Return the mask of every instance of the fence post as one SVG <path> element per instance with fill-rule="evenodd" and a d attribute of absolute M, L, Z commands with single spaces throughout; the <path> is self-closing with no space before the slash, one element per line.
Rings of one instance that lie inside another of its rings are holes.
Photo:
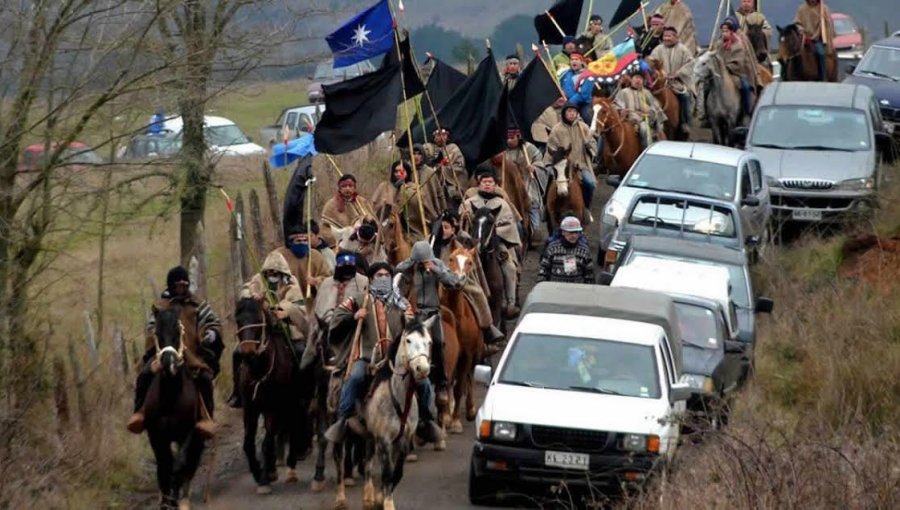
<path fill-rule="evenodd" d="M 239 192 L 236 198 L 235 205 L 235 214 L 237 222 L 237 234 L 238 244 L 241 254 L 241 261 L 242 275 L 248 278 L 255 272 L 251 266 L 252 259 L 249 249 L 249 239 L 247 238 L 246 217 L 244 213 L 244 201 L 241 193 Z"/>
<path fill-rule="evenodd" d="M 249 196 L 250 218 L 250 222 L 253 227 L 253 247 L 257 260 L 263 260 L 267 252 L 265 245 L 265 234 L 262 225 L 259 197 L 255 189 L 252 189 Z"/>
<path fill-rule="evenodd" d="M 92 370 L 96 368 L 99 363 L 99 358 L 97 341 L 94 330 L 91 318 L 91 314 L 88 310 L 84 310 L 83 312 L 85 323 L 85 331 L 87 344 L 89 349 L 91 368 Z"/>
<path fill-rule="evenodd" d="M 54 399 L 57 417 L 58 435 L 62 436 L 67 429 L 70 422 L 70 408 L 68 399 L 65 368 L 62 358 L 56 356 L 53 361 L 54 383 Z"/>
<path fill-rule="evenodd" d="M 114 323 L 113 334 L 113 347 L 116 359 L 115 363 L 123 378 L 127 378 L 129 367 L 128 355 L 126 350 L 124 334 L 118 323 Z"/>
<path fill-rule="evenodd" d="M 74 342 L 70 339 L 68 347 L 68 354 L 73 373 L 73 379 L 76 392 L 79 419 L 82 431 L 88 431 L 88 424 L 87 401 L 85 396 L 84 383 L 84 379 L 80 362 L 77 355 Z"/>
<path fill-rule="evenodd" d="M 282 230 L 282 221 L 281 214 L 282 206 L 279 200 L 273 177 L 271 174 L 268 162 L 264 162 L 262 167 L 269 205 L 270 217 L 272 224 L 274 235 L 274 240 L 271 246 L 273 249 L 281 244 Z"/>

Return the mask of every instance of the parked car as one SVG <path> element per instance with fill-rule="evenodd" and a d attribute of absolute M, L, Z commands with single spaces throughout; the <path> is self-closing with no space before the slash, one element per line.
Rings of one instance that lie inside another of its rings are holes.
<path fill-rule="evenodd" d="M 616 189 L 604 207 L 600 226 L 601 232 L 600 243 L 603 250 L 607 248 L 634 195 L 642 190 L 668 191 L 704 197 L 731 202 L 739 209 L 741 224 L 746 235 L 753 236 L 765 243 L 771 214 L 769 191 L 762 174 L 760 161 L 755 155 L 741 150 L 706 143 L 678 142 L 657 142 L 644 151 L 625 176 L 609 176 L 605 182 Z"/>
<path fill-rule="evenodd" d="M 239 156 L 250 155 L 261 155 L 266 153 L 265 149 L 255 143 L 232 121 L 222 117 L 210 116 L 204 116 L 206 142 L 211 153 L 221 155 L 235 155 Z M 163 123 L 163 131 L 176 137 L 180 144 L 183 125 L 181 116 L 169 119 Z"/>
<path fill-rule="evenodd" d="M 299 137 L 301 133 L 313 133 L 325 109 L 325 103 L 291 107 L 283 110 L 274 124 L 262 127 L 260 131 L 260 141 L 270 146 L 276 143 L 281 143 L 286 129 L 289 135 L 289 140 Z"/>
<path fill-rule="evenodd" d="M 104 159 L 85 143 L 73 141 L 61 152 L 55 166 L 79 170 L 104 163 Z M 43 143 L 32 144 L 25 148 L 19 161 L 17 171 L 22 172 L 32 172 L 40 170 L 46 165 L 53 152 L 61 145 L 57 141 L 48 145 Z"/>
<path fill-rule="evenodd" d="M 659 465 L 674 456 L 680 436 L 680 417 L 691 393 L 687 383 L 678 382 L 682 372 L 682 357 L 674 302 L 663 294 L 630 289 L 615 289 L 594 285 L 543 282 L 534 287 L 523 306 L 522 314 L 492 377 L 491 366 L 480 365 L 475 368 L 475 380 L 489 386 L 476 418 L 476 436 L 470 464 L 469 497 L 472 502 L 485 502 L 504 490 L 556 485 L 563 481 L 573 489 L 591 484 L 591 490 L 611 490 L 641 484 Z"/>
<path fill-rule="evenodd" d="M 757 297 L 754 292 L 749 266 L 745 256 L 740 251 L 709 243 L 638 235 L 630 238 L 618 259 L 618 264 L 613 267 L 614 271 L 642 258 L 658 260 L 675 260 L 700 265 L 710 265 L 724 267 L 729 271 L 731 290 L 731 298 L 736 308 L 738 340 L 754 347 L 757 335 L 756 318 L 757 313 L 771 313 L 774 307 L 773 301 L 765 297 Z M 613 272 L 607 279 L 609 282 L 614 276 Z"/>
<path fill-rule="evenodd" d="M 314 73 L 310 78 L 311 82 L 307 88 L 307 98 L 312 103 L 320 102 L 324 101 L 324 96 L 322 90 L 322 85 L 328 85 L 366 74 L 375 70 L 375 68 L 371 62 L 367 60 L 348 66 L 336 69 L 333 68 L 333 59 L 320 62 L 316 67 Z"/>
<path fill-rule="evenodd" d="M 759 157 L 771 195 L 773 216 L 780 221 L 823 222 L 847 222 L 869 216 L 876 205 L 883 180 L 881 157 L 891 151 L 893 141 L 884 128 L 879 109 L 871 89 L 864 86 L 835 83 L 777 82 L 764 89 L 749 127 L 734 129 L 735 140 L 745 140 L 745 148 Z"/>
<path fill-rule="evenodd" d="M 180 137 L 170 134 L 140 134 L 131 138 L 126 146 L 121 151 L 118 155 L 119 159 L 125 161 L 149 160 L 174 156 L 180 151 L 181 145 L 181 141 Z"/>
<path fill-rule="evenodd" d="M 611 282 L 611 287 L 625 287 L 665 293 L 674 299 L 684 360 L 684 373 L 680 380 L 689 384 L 694 394 L 687 404 L 687 409 L 707 419 L 714 428 L 727 420 L 727 409 L 733 401 L 735 393 L 749 373 L 749 358 L 745 354 L 745 345 L 737 341 L 737 325 L 736 306 L 731 297 L 730 273 L 725 267 L 649 257 L 638 257 L 627 265 L 620 267 Z"/>
<path fill-rule="evenodd" d="M 861 55 L 864 48 L 864 40 L 858 26 L 853 18 L 846 14 L 834 12 L 830 15 L 834 25 L 835 33 L 833 36 L 834 47 L 839 55 Z"/>
<path fill-rule="evenodd" d="M 876 42 L 867 50 L 857 66 L 853 66 L 848 70 L 852 73 L 842 81 L 847 84 L 865 85 L 872 89 L 877 100 L 886 130 L 893 134 L 895 138 L 900 139 L 900 82 L 900 33 Z"/>

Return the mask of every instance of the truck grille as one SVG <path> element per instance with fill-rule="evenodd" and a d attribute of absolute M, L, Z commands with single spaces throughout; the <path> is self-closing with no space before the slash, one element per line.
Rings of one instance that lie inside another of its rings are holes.
<path fill-rule="evenodd" d="M 551 427 L 545 426 L 531 425 L 531 436 L 534 446 L 547 449 L 560 449 L 581 452 L 600 452 L 606 449 L 610 439 L 614 439 L 614 434 L 610 435 L 606 432 L 578 429 Z"/>
<path fill-rule="evenodd" d="M 776 196 L 772 195 L 772 202 L 774 207 L 793 208 L 807 208 L 820 209 L 845 210 L 851 207 L 854 199 L 842 198 L 810 197 L 782 196 Z"/>
<path fill-rule="evenodd" d="M 832 181 L 816 179 L 780 179 L 781 186 L 787 189 L 821 190 L 829 190 L 834 186 L 834 182 Z"/>

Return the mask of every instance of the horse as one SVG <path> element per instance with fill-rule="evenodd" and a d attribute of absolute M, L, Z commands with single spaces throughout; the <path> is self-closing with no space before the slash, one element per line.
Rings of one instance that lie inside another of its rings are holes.
<path fill-rule="evenodd" d="M 201 414 L 201 399 L 193 378 L 185 364 L 185 329 L 180 320 L 180 307 L 176 306 L 165 310 L 153 309 L 155 321 L 154 339 L 156 343 L 156 357 L 151 368 L 156 372 L 147 393 L 144 405 L 145 427 L 156 462 L 157 483 L 161 494 L 160 510 L 190 509 L 190 485 L 199 465 L 205 442 L 194 429 Z"/>
<path fill-rule="evenodd" d="M 466 398 L 466 421 L 474 420 L 476 412 L 473 387 L 473 372 L 475 364 L 483 357 L 484 346 L 480 329 L 473 306 L 465 296 L 462 289 L 442 289 L 441 298 L 442 304 L 451 310 L 455 318 L 455 335 L 458 342 L 457 357 L 453 371 L 448 370 L 448 376 L 454 389 L 452 412 L 441 415 L 441 423 L 451 434 L 462 434 L 463 428 L 460 417 L 463 396 Z M 451 253 L 448 268 L 461 278 L 475 278 L 475 260 L 477 256 L 477 250 L 460 247 Z M 449 331 L 445 328 L 445 334 Z"/>
<path fill-rule="evenodd" d="M 720 145 L 730 145 L 731 130 L 738 124 L 743 116 L 741 105 L 740 92 L 737 84 L 728 72 L 720 55 L 715 51 L 708 51 L 697 58 L 694 69 L 694 77 L 696 82 L 701 85 L 706 114 L 712 130 L 713 142 Z"/>
<path fill-rule="evenodd" d="M 779 55 L 778 59 L 782 67 L 782 80 L 787 81 L 819 81 L 817 59 L 813 48 L 809 45 L 805 44 L 804 37 L 798 24 L 794 23 L 783 27 L 777 26 L 779 37 Z M 827 47 L 825 58 L 825 77 L 827 82 L 837 82 L 837 59 L 832 47 Z"/>
<path fill-rule="evenodd" d="M 246 360 L 241 366 L 239 390 L 244 403 L 243 410 L 244 433 L 243 448 L 259 494 L 271 494 L 270 483 L 278 478 L 275 466 L 276 458 L 276 440 L 279 435 L 287 436 L 289 447 L 286 463 L 288 470 L 286 478 L 287 482 L 296 482 L 298 478 L 295 470 L 298 458 L 310 445 L 311 432 L 307 426 L 306 413 L 310 403 L 308 398 L 297 398 L 302 386 L 301 378 L 287 325 L 277 320 L 265 306 L 252 297 L 242 297 L 236 303 L 235 320 L 237 325 L 238 349 Z M 256 443 L 257 429 L 260 415 L 264 418 L 265 435 L 262 445 L 262 466 L 257 458 Z M 297 324 L 298 329 L 305 330 L 305 325 Z"/>
<path fill-rule="evenodd" d="M 491 160 L 498 172 L 497 184 L 507 193 L 510 205 L 516 210 L 523 221 L 523 227 L 525 234 L 523 241 L 523 246 L 528 246 L 535 226 L 531 225 L 530 208 L 530 200 L 524 176 L 528 173 L 527 169 L 502 154 L 498 156 L 504 158 L 498 162 Z"/>
<path fill-rule="evenodd" d="M 557 173 L 556 178 L 550 182 L 546 197 L 547 225 L 548 233 L 553 233 L 560 223 L 565 214 L 571 211 L 583 222 L 585 221 L 585 207 L 580 174 L 568 160 L 564 159 L 565 165 L 564 169 L 560 169 L 561 164 L 555 166 Z M 589 169 L 581 169 L 581 171 L 592 171 Z"/>
<path fill-rule="evenodd" d="M 438 319 L 434 316 L 423 322 L 413 319 L 408 321 L 399 340 L 391 345 L 388 361 L 378 369 L 362 411 L 367 431 L 367 453 L 366 480 L 363 493 L 363 507 L 369 509 L 380 503 L 385 510 L 394 510 L 393 491 L 402 479 L 405 459 L 411 448 L 418 422 L 418 411 L 416 399 L 416 386 L 428 377 L 430 372 L 430 357 L 432 340 L 429 332 L 433 321 Z M 377 496 L 373 479 L 376 460 L 381 462 L 381 486 Z M 337 503 L 342 500 L 347 503 L 340 484 Z"/>
<path fill-rule="evenodd" d="M 473 204 L 472 209 L 472 216 L 469 233 L 476 244 L 480 262 L 487 284 L 486 293 L 489 297 L 489 302 L 495 326 L 504 331 L 504 324 L 502 320 L 502 310 L 505 303 L 505 286 L 500 261 L 499 237 L 496 233 L 496 226 L 497 216 L 500 211 L 500 207 L 493 209 L 486 207 L 476 208 Z"/>
<path fill-rule="evenodd" d="M 636 130 L 626 121 L 622 117 L 610 98 L 595 96 L 592 103 L 597 112 L 597 121 L 598 133 L 605 139 L 605 147 L 603 157 L 604 165 L 610 174 L 624 176 L 638 157 L 642 151 L 640 140 Z M 596 110 L 599 105 L 600 111 Z"/>
<path fill-rule="evenodd" d="M 404 234 L 406 226 L 395 204 L 384 204 L 377 212 L 379 224 L 379 232 L 380 238 L 389 262 L 392 266 L 396 266 L 400 262 L 409 258 L 411 251 L 410 245 Z"/>
<path fill-rule="evenodd" d="M 746 33 L 747 38 L 750 42 L 758 63 L 768 70 L 771 67 L 769 59 L 769 39 L 763 30 L 762 24 L 747 24 Z"/>
<path fill-rule="evenodd" d="M 648 84 L 648 89 L 660 104 L 663 111 L 666 115 L 667 119 L 665 123 L 664 129 L 667 139 L 683 141 L 687 139 L 682 133 L 680 128 L 681 124 L 681 105 L 674 91 L 668 87 L 668 79 L 663 72 L 662 63 L 654 59 L 646 60 L 653 71 L 653 78 Z"/>

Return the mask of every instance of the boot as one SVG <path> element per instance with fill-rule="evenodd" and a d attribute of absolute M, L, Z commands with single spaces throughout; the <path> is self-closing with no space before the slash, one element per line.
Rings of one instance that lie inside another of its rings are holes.
<path fill-rule="evenodd" d="M 208 440 L 212 439 L 215 435 L 217 430 L 217 426 L 215 422 L 210 418 L 203 418 L 195 424 L 194 428 L 196 433 L 204 440 Z"/>
<path fill-rule="evenodd" d="M 325 431 L 324 436 L 330 443 L 341 443 L 344 439 L 346 431 L 347 419 L 345 418 L 340 418 Z"/>
<path fill-rule="evenodd" d="M 151 365 L 154 359 L 153 356 L 145 359 L 144 367 L 138 375 L 135 385 L 134 414 L 129 419 L 126 426 L 127 430 L 135 434 L 141 434 L 144 430 L 144 418 L 145 418 L 143 406 L 145 398 L 153 379 L 154 375 L 151 369 Z"/>
<path fill-rule="evenodd" d="M 139 434 L 143 433 L 144 429 L 144 414 L 142 409 L 133 414 L 128 421 L 126 427 L 128 431 L 134 434 Z"/>
<path fill-rule="evenodd" d="M 235 350 L 232 355 L 233 369 L 233 388 L 232 393 L 227 402 L 228 406 L 234 409 L 242 409 L 243 404 L 240 392 L 240 370 L 243 356 Z"/>
<path fill-rule="evenodd" d="M 493 325 L 492 325 L 487 328 L 482 329 L 483 340 L 486 345 L 494 344 L 503 340 L 505 336 L 500 330 Z"/>
<path fill-rule="evenodd" d="M 217 429 L 217 425 L 213 420 L 214 405 L 213 396 L 213 383 L 211 379 L 208 375 L 201 374 L 194 380 L 200 397 L 200 414 L 201 418 L 195 425 L 195 431 L 199 436 L 205 440 L 212 439 L 215 435 Z"/>

